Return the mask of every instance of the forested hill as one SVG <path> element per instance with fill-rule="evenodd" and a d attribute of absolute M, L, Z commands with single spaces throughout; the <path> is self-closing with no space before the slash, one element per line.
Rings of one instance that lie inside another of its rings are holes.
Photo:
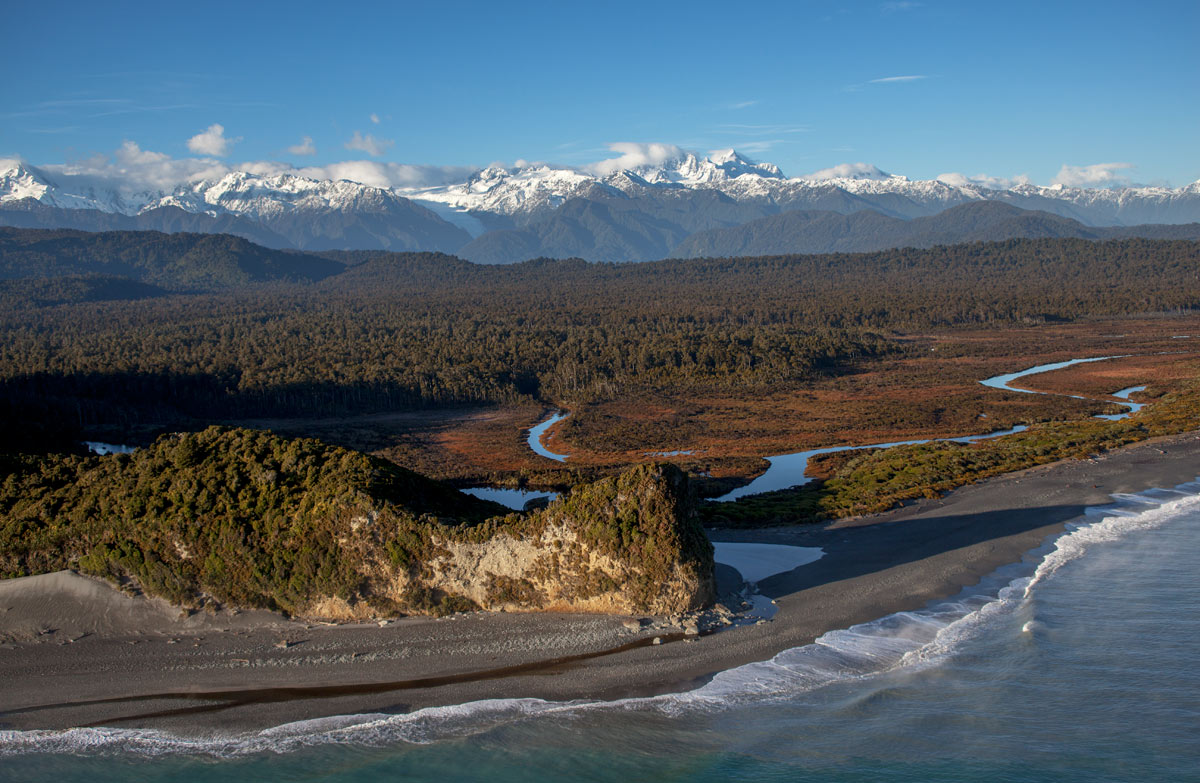
<path fill-rule="evenodd" d="M 231 235 L 124 231 L 93 233 L 79 231 L 0 228 L 0 280 L 99 276 L 113 280 L 124 279 L 163 290 L 182 292 L 209 292 L 265 282 L 312 282 L 342 271 L 344 265 L 316 255 L 269 249 Z M 137 286 L 127 287 L 126 294 Z"/>
<path fill-rule="evenodd" d="M 699 525 L 686 476 L 673 466 L 640 466 L 614 478 L 579 487 L 547 508 L 518 516 L 380 459 L 308 439 L 284 439 L 262 431 L 212 427 L 199 433 L 166 435 L 132 455 L 0 458 L 0 579 L 74 568 L 121 583 L 131 579 L 146 592 L 185 606 L 263 607 L 328 620 L 470 610 L 564 610 L 672 614 L 696 609 L 712 599 L 712 548 Z"/>
<path fill-rule="evenodd" d="M 1200 240 L 1200 224 L 1105 227 L 1088 226 L 1076 220 L 1045 212 L 1021 209 L 1004 203 L 984 201 L 959 205 L 934 215 L 906 220 L 869 210 L 845 214 L 828 211 L 791 211 L 730 227 L 692 233 L 669 254 L 677 258 L 769 255 L 791 253 L 869 252 L 901 247 L 929 248 L 935 245 L 982 241 L 1000 241 L 1015 238 L 1075 238 L 1096 240 L 1126 238 L 1179 239 Z"/>
<path fill-rule="evenodd" d="M 895 333 L 941 326 L 1013 324 L 1200 308 L 1200 243 L 1187 241 L 1045 239 L 894 250 L 867 254 L 671 260 L 636 265 L 540 260 L 500 267 L 476 265 L 438 254 L 334 254 L 337 260 L 307 257 L 345 270 L 315 283 L 255 285 L 216 293 L 122 301 L 0 308 L 0 440 L 22 449 L 77 439 L 80 428 L 164 425 L 177 428 L 247 416 L 314 416 L 522 400 L 571 405 L 647 390 L 754 392 L 801 383 L 871 357 L 905 349 Z"/>

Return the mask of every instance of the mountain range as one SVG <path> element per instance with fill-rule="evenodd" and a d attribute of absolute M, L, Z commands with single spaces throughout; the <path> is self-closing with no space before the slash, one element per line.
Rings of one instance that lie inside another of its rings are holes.
<path fill-rule="evenodd" d="M 342 249 L 425 250 L 451 253 L 478 263 L 509 263 L 536 257 L 578 257 L 595 261 L 640 261 L 671 256 L 850 251 L 1016 237 L 1192 236 L 1188 229 L 1164 232 L 1146 226 L 1200 223 L 1200 181 L 1181 188 L 1139 187 L 1092 189 L 1022 184 L 999 190 L 968 182 L 915 181 L 868 166 L 849 167 L 833 178 L 788 178 L 773 164 L 756 162 L 731 150 L 702 157 L 688 152 L 664 164 L 603 172 L 542 164 L 483 168 L 461 183 L 431 187 L 383 188 L 345 180 L 320 180 L 288 172 L 265 174 L 233 170 L 216 179 L 187 183 L 165 192 L 100 186 L 84 177 L 51 173 L 18 161 L 0 161 L 0 225 L 88 230 L 146 230 L 232 234 L 275 249 L 329 250 Z"/>

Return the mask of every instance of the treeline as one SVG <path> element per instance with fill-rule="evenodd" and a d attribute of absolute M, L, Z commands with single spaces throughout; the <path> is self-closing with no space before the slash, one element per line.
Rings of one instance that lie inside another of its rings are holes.
<path fill-rule="evenodd" d="M 201 295 L 13 308 L 0 315 L 0 413 L 9 443 L 30 440 L 28 422 L 53 430 L 273 415 L 320 415 L 530 399 L 569 405 L 658 389 L 719 389 L 750 392 L 803 381 L 866 358 L 904 349 L 888 333 L 946 325 L 1007 324 L 1192 309 L 1200 305 L 1200 243 L 1181 241 L 1018 240 L 866 254 L 677 260 L 640 264 L 602 264 L 542 260 L 504 267 L 480 266 L 439 254 L 329 254 L 320 260 L 348 269 L 317 283 L 275 283 Z"/>

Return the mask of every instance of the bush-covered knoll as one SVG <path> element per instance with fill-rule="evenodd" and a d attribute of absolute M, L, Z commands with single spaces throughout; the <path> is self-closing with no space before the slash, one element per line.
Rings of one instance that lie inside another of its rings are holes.
<path fill-rule="evenodd" d="M 673 469 L 642 468 L 603 484 L 582 487 L 562 502 L 534 514 L 493 517 L 504 508 L 475 499 L 382 460 L 310 440 L 286 440 L 263 432 L 212 427 L 200 433 L 164 436 L 149 448 L 113 457 L 6 458 L 0 493 L 0 574 L 9 577 L 73 568 L 119 581 L 131 580 L 148 593 L 190 608 L 214 602 L 234 606 L 275 608 L 291 613 L 333 618 L 474 608 L 555 608 L 612 611 L 678 611 L 706 600 L 712 562 L 682 475 Z"/>

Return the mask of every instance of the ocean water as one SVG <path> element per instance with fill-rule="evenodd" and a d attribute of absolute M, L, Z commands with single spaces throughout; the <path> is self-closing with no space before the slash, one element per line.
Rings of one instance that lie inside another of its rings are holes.
<path fill-rule="evenodd" d="M 555 704 L 534 700 L 475 703 L 403 716 L 357 716 L 293 725 L 246 737 L 189 741 L 151 732 L 91 730 L 0 734 L 0 780 L 327 781 L 659 781 L 1200 781 L 1200 483 L 1117 498 L 1113 506 L 1091 510 L 1085 523 L 953 599 L 824 636 L 817 643 L 726 672 L 693 692 L 612 703 Z"/>

